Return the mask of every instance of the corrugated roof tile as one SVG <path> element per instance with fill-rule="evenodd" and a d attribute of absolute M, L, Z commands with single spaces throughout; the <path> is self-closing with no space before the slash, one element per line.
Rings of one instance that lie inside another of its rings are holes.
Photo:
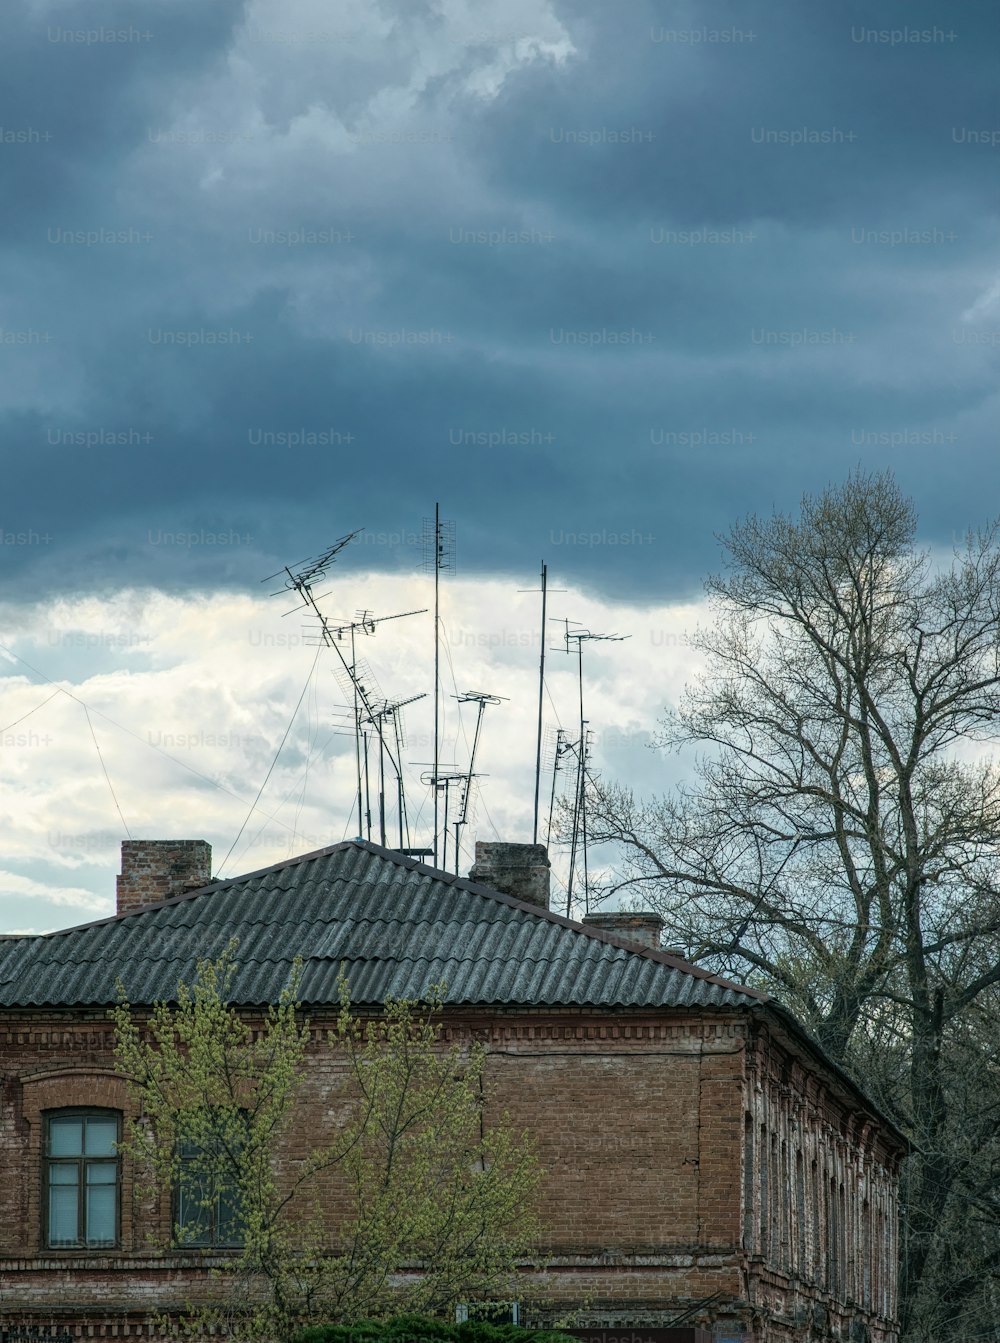
<path fill-rule="evenodd" d="M 762 996 L 660 953 L 628 949 L 614 938 L 370 844 L 354 841 L 122 916 L 40 937 L 0 939 L 0 1007 L 103 1005 L 115 1002 L 119 976 L 133 1005 L 173 999 L 178 981 L 192 981 L 198 958 L 216 958 L 234 936 L 239 940 L 235 1002 L 258 1005 L 273 1000 L 286 982 L 295 956 L 304 958 L 302 1000 L 313 1005 L 336 1003 L 339 966 L 344 962 L 354 1003 L 377 1004 L 388 996 L 419 998 L 432 982 L 447 981 L 446 1001 L 457 1004 L 752 1007 Z"/>

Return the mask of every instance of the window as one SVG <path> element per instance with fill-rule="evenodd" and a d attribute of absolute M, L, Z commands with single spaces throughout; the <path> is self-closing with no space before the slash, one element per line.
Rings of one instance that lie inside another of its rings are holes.
<path fill-rule="evenodd" d="M 205 1247 L 241 1247 L 245 1240 L 235 1175 L 231 1168 L 233 1149 L 242 1144 L 231 1136 L 228 1141 L 221 1135 L 204 1141 L 182 1141 L 178 1152 L 180 1167 L 175 1194 L 175 1217 L 178 1242 L 186 1246 Z"/>
<path fill-rule="evenodd" d="M 797 1231 L 797 1246 L 795 1268 L 797 1275 L 801 1277 L 807 1276 L 807 1227 L 803 1152 L 797 1151 L 795 1161 L 795 1219 Z"/>
<path fill-rule="evenodd" d="M 837 1248 L 838 1264 L 838 1285 L 842 1299 L 846 1299 L 853 1295 L 850 1271 L 847 1213 L 845 1195 L 845 1187 L 842 1182 L 839 1186 L 839 1197 L 837 1201 L 838 1215 L 838 1244 Z"/>
<path fill-rule="evenodd" d="M 755 1216 L 754 1198 L 755 1194 L 754 1153 L 753 1149 L 754 1133 L 751 1116 L 748 1112 L 745 1117 L 744 1146 L 744 1189 L 743 1193 L 744 1213 L 744 1248 L 750 1253 L 754 1253 L 756 1249 L 754 1230 Z"/>
<path fill-rule="evenodd" d="M 45 1245 L 50 1248 L 115 1247 L 118 1241 L 120 1175 L 117 1148 L 120 1119 L 115 1111 L 62 1111 L 46 1116 L 45 1145 Z"/>
<path fill-rule="evenodd" d="M 791 1268 L 791 1190 L 787 1142 L 782 1141 L 780 1150 L 781 1174 L 780 1197 L 781 1232 L 781 1268 L 787 1274 Z"/>
<path fill-rule="evenodd" d="M 771 1234 L 770 1211 L 768 1149 L 766 1125 L 761 1124 L 760 1129 L 760 1189 L 761 1221 L 760 1252 L 763 1256 L 768 1256 Z"/>
<path fill-rule="evenodd" d="M 810 1175 L 809 1196 L 812 1212 L 812 1234 L 810 1279 L 818 1285 L 822 1285 L 821 1234 L 821 1187 L 817 1161 L 813 1159 L 810 1165 Z"/>
<path fill-rule="evenodd" d="M 470 1321 L 481 1322 L 496 1325 L 519 1325 L 521 1321 L 520 1302 L 499 1302 L 487 1301 L 489 1302 L 465 1303 L 457 1304 L 455 1308 L 456 1324 Z"/>
<path fill-rule="evenodd" d="M 779 1163 L 778 1135 L 773 1134 L 771 1138 L 770 1167 L 771 1178 L 769 1183 L 770 1193 L 768 1263 L 775 1268 L 780 1267 L 780 1257 L 784 1241 L 781 1218 L 782 1210 L 781 1169 Z"/>

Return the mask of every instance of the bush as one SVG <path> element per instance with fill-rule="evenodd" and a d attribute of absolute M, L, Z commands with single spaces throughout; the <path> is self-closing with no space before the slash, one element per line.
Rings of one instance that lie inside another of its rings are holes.
<path fill-rule="evenodd" d="M 366 1320 L 353 1325 L 332 1325 L 308 1327 L 296 1335 L 295 1343 L 574 1343 L 570 1336 L 559 1331 L 531 1329 L 510 1325 L 499 1325 L 478 1321 L 469 1321 L 458 1324 L 428 1316 L 404 1315 L 381 1321 Z"/>

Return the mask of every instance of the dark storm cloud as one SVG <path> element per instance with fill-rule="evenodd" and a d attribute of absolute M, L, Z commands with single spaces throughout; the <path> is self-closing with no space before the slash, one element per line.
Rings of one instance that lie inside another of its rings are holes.
<path fill-rule="evenodd" d="M 45 4 L 6 6 L 0 12 L 0 67 L 3 77 L 3 129 L 9 132 L 35 131 L 39 139 L 5 144 L 0 160 L 0 190 L 7 205 L 0 220 L 0 237 L 17 241 L 29 250 L 52 221 L 52 213 L 68 207 L 79 218 L 107 206 L 114 196 L 115 172 L 122 156 L 146 137 L 144 110 L 183 90 L 184 83 L 225 53 L 233 23 L 243 10 L 243 0 L 218 0 L 207 6 L 192 0 L 142 0 L 141 5 L 113 0 L 88 0 L 88 4 Z"/>
<path fill-rule="evenodd" d="M 437 496 L 468 538 L 462 567 L 524 572 L 543 553 L 560 572 L 609 591 L 684 596 L 715 561 L 714 534 L 749 506 L 765 510 L 862 464 L 895 466 L 936 538 L 978 518 L 999 472 L 993 447 L 1000 308 L 996 249 L 994 107 L 994 18 L 988 5 L 890 4 L 873 20 L 862 5 L 779 4 L 567 4 L 555 10 L 578 51 L 566 60 L 528 59 L 499 77 L 496 96 L 480 87 L 503 45 L 457 41 L 446 10 L 405 5 L 384 40 L 278 45 L 247 37 L 242 4 L 46 6 L 4 15 L 5 131 L 32 133 L 0 144 L 8 212 L 0 335 L 4 491 L 0 555 L 9 583 L 107 588 L 128 579 L 172 588 L 248 582 L 362 523 L 388 539 L 365 546 L 366 562 L 401 569 L 420 561 L 414 537 Z M 408 96 L 417 41 L 456 49 Z M 138 31 L 122 40 L 51 40 L 52 32 Z"/>
<path fill-rule="evenodd" d="M 510 84 L 498 104 L 473 122 L 472 134 L 519 192 L 529 184 L 550 200 L 555 195 L 586 219 L 630 220 L 658 211 L 685 223 L 771 218 L 796 223 L 851 219 L 859 208 L 893 214 L 919 207 L 929 184 L 992 208 L 995 200 L 986 163 L 970 164 L 952 139 L 953 128 L 990 128 L 995 121 L 996 13 L 986 0 L 954 10 L 933 0 L 884 5 L 875 12 L 861 0 L 829 6 L 806 0 L 718 0 L 685 6 L 638 2 L 612 6 L 596 1 L 564 7 L 567 21 L 582 28 L 587 76 L 548 80 L 543 72 L 530 72 Z M 584 146 L 573 154 L 567 135 L 603 129 L 652 138 Z M 832 135 L 830 141 L 798 145 L 763 139 L 767 131 L 790 134 L 803 130 Z"/>

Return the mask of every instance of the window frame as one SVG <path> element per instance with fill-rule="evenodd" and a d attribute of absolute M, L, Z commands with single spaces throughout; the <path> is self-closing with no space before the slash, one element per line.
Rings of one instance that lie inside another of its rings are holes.
<path fill-rule="evenodd" d="M 120 1147 L 122 1132 L 122 1111 L 110 1107 L 72 1106 L 49 1109 L 43 1112 L 42 1185 L 42 1245 L 45 1253 L 75 1253 L 122 1249 L 122 1161 Z M 86 1238 L 86 1213 L 87 1167 L 91 1164 L 106 1165 L 113 1161 L 115 1173 L 114 1186 L 115 1191 L 113 1239 L 89 1242 Z M 76 1166 L 78 1173 L 76 1185 L 77 1237 L 73 1243 L 53 1244 L 51 1234 L 51 1191 L 54 1186 L 50 1176 L 53 1166 Z M 51 1137 L 53 1121 L 78 1119 L 84 1122 L 81 1154 L 74 1156 L 51 1156 Z M 114 1156 L 87 1156 L 86 1151 L 85 1121 L 89 1118 L 115 1121 Z"/>
<path fill-rule="evenodd" d="M 214 1178 L 211 1204 L 202 1210 L 209 1215 L 211 1223 L 207 1238 L 182 1238 L 178 1233 L 183 1230 L 181 1216 L 185 1165 L 196 1163 L 199 1155 L 197 1151 L 185 1152 L 185 1147 L 196 1147 L 197 1144 L 181 1141 L 177 1149 L 178 1174 L 171 1187 L 171 1243 L 174 1250 L 231 1251 L 242 1251 L 246 1246 L 245 1224 L 239 1204 L 239 1191 L 219 1189 Z M 228 1191 L 233 1200 L 238 1239 L 221 1239 L 218 1234 L 219 1216 L 219 1203 Z"/>

